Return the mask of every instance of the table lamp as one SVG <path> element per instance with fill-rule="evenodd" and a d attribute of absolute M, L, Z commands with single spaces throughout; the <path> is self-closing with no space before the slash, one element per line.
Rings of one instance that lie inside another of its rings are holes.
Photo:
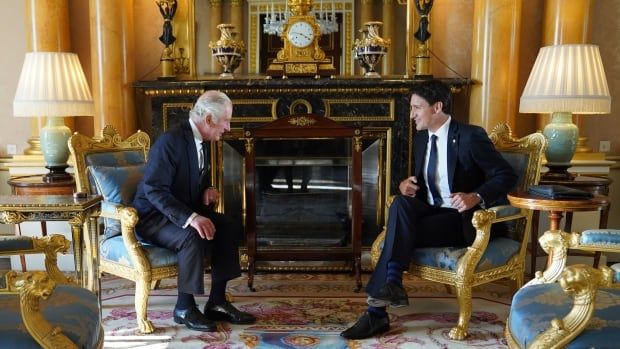
<path fill-rule="evenodd" d="M 40 131 L 41 150 L 49 173 L 42 178 L 46 182 L 64 180 L 70 177 L 65 171 L 69 154 L 67 141 L 71 134 L 70 129 L 64 125 L 64 117 L 71 116 L 94 116 L 94 103 L 85 76 L 80 64 L 77 54 L 65 52 L 30 52 L 26 54 L 13 104 L 14 115 L 20 117 L 47 116 L 47 124 Z"/>
<path fill-rule="evenodd" d="M 578 128 L 572 121 L 572 114 L 599 114 L 610 113 L 611 107 L 611 98 L 598 46 L 587 44 L 568 44 L 542 47 L 539 52 L 521 97 L 519 112 L 524 113 L 552 113 L 551 122 L 544 128 L 543 133 L 548 140 L 548 145 L 545 155 L 549 171 L 542 176 L 546 179 L 571 179 L 572 175 L 567 171 L 576 148 L 578 139 Z"/>

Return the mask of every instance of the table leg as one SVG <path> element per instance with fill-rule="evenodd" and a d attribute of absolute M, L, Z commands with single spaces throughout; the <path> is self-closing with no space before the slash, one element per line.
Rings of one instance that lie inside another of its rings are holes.
<path fill-rule="evenodd" d="M 563 213 L 560 211 L 550 211 L 549 214 L 550 226 L 550 230 L 560 230 L 560 226 L 561 220 L 563 217 Z"/>
<path fill-rule="evenodd" d="M 81 216 L 76 216 L 69 220 L 69 223 L 71 227 L 74 258 L 75 267 L 76 271 L 76 278 L 79 285 L 86 288 L 83 266 L 82 252 L 83 227 L 84 221 Z"/>
<path fill-rule="evenodd" d="M 600 217 L 599 225 L 599 229 L 603 229 L 607 228 L 608 218 L 609 213 L 610 209 L 610 204 L 606 204 L 608 205 L 603 206 L 601 210 Z M 598 268 L 600 260 L 601 255 L 601 251 L 596 251 L 594 255 L 593 267 Z"/>
<path fill-rule="evenodd" d="M 572 230 L 572 226 L 573 212 L 566 212 L 566 218 L 564 228 L 566 232 L 570 233 Z"/>
<path fill-rule="evenodd" d="M 532 220 L 530 240 L 530 254 L 531 258 L 530 271 L 530 277 L 534 277 L 536 270 L 536 264 L 538 253 L 538 236 L 539 218 L 540 212 L 534 209 L 532 216 Z"/>

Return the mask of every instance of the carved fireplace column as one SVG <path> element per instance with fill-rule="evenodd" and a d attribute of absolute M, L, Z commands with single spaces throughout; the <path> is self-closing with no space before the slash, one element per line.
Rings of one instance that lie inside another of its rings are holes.
<path fill-rule="evenodd" d="M 395 32 L 394 28 L 395 24 L 393 20 L 395 15 L 394 6 L 394 0 L 383 0 L 382 12 L 383 30 L 383 37 L 385 38 L 394 40 L 395 35 L 394 37 L 393 33 Z M 382 74 L 385 75 L 393 74 L 393 67 L 395 54 L 392 52 L 383 57 L 383 63 Z"/>
<path fill-rule="evenodd" d="M 546 0 L 544 9 L 542 46 L 566 44 L 579 44 L 588 42 L 590 35 L 591 26 L 592 0 Z M 537 129 L 543 129 L 549 122 L 550 114 L 542 114 L 537 116 Z M 580 136 L 578 146 L 577 152 L 592 151 L 591 149 L 587 149 L 585 138 Z M 575 115 L 575 122 L 581 131 L 583 118 Z"/>
<path fill-rule="evenodd" d="M 135 80 L 134 34 L 133 27 L 133 0 L 90 0 L 89 4 L 90 20 L 90 31 L 92 74 L 92 86 L 95 108 L 94 134 L 98 135 L 104 126 L 108 124 L 113 125 L 124 138 L 137 130 L 137 122 L 134 105 L 134 90 L 132 84 Z"/>
<path fill-rule="evenodd" d="M 514 128 L 519 99 L 518 82 L 519 51 L 522 4 L 521 0 L 475 0 L 474 7 L 471 78 L 475 81 L 471 91 L 469 112 L 470 122 L 489 130 L 499 123 L 506 122 Z"/>
<path fill-rule="evenodd" d="M 231 0 L 230 17 L 230 23 L 235 26 L 235 31 L 238 33 L 237 38 L 244 38 L 243 32 L 244 28 L 243 27 L 243 0 Z M 247 72 L 246 66 L 242 64 L 241 70 Z"/>
<path fill-rule="evenodd" d="M 210 8 L 209 15 L 210 19 L 209 24 L 210 36 L 210 40 L 215 42 L 219 39 L 220 35 L 220 31 L 216 26 L 222 23 L 222 0 L 209 0 L 209 4 Z M 211 72 L 217 72 L 220 68 L 220 67 L 216 60 L 212 59 L 211 62 Z"/>
<path fill-rule="evenodd" d="M 27 52 L 49 51 L 47 52 L 71 51 L 71 46 L 70 37 L 68 0 L 50 0 L 46 1 L 28 0 L 26 3 L 25 19 Z M 39 131 L 46 123 L 46 118 L 42 117 L 31 118 L 31 138 L 27 141 L 30 147 L 23 152 L 27 155 L 41 154 L 39 135 Z M 65 118 L 65 124 L 73 130 L 73 118 Z M 8 32 L 4 35 L 10 35 Z"/>

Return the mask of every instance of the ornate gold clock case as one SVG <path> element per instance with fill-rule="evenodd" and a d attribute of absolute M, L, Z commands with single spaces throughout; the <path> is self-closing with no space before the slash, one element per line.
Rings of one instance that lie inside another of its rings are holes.
<path fill-rule="evenodd" d="M 291 9 L 291 14 L 280 35 L 283 41 L 283 48 L 277 53 L 277 57 L 268 67 L 266 74 L 273 77 L 304 76 L 311 76 L 315 77 L 326 76 L 330 76 L 336 74 L 336 70 L 333 65 L 331 59 L 325 57 L 325 53 L 319 46 L 319 41 L 321 34 L 320 26 L 312 15 L 307 15 L 312 7 L 312 0 L 289 0 L 288 4 Z"/>

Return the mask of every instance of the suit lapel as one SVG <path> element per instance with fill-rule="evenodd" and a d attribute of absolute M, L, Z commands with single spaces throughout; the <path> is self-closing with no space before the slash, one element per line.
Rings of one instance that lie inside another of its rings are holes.
<path fill-rule="evenodd" d="M 420 131 L 415 139 L 416 141 L 414 144 L 414 150 L 415 170 L 413 175 L 420 179 L 424 178 L 423 172 L 425 155 L 426 153 L 426 149 L 428 142 L 428 130 Z"/>
<path fill-rule="evenodd" d="M 186 146 L 187 161 L 189 165 L 189 169 L 190 183 L 194 184 L 199 183 L 199 176 L 198 159 L 197 150 L 192 131 L 188 119 L 183 125 L 183 134 Z M 192 188 L 192 193 L 196 193 L 198 191 L 196 188 Z"/>
<path fill-rule="evenodd" d="M 454 177 L 458 156 L 459 140 L 459 130 L 458 123 L 452 119 L 450 123 L 448 134 L 447 154 L 448 176 L 448 182 L 452 192 L 452 185 Z"/>

